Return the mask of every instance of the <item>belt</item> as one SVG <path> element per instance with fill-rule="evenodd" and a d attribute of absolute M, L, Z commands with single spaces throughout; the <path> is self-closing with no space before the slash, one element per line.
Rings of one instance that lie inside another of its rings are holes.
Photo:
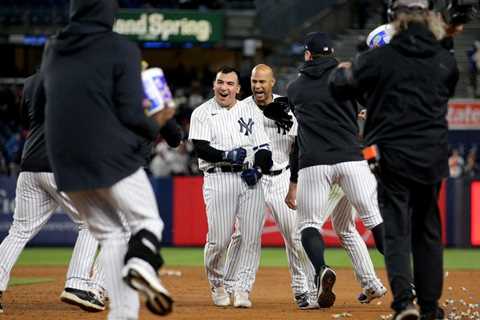
<path fill-rule="evenodd" d="M 270 171 L 268 175 L 273 176 L 279 175 L 290 168 L 290 165 L 285 166 L 287 167 L 278 170 Z"/>
<path fill-rule="evenodd" d="M 247 169 L 248 166 L 246 165 L 223 165 L 225 166 L 212 167 L 207 169 L 206 172 L 209 173 L 223 172 L 234 173 L 242 172 L 243 170 Z"/>

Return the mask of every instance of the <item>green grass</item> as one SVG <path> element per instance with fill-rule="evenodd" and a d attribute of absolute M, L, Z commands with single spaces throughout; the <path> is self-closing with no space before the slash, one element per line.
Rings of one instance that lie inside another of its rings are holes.
<path fill-rule="evenodd" d="M 66 266 L 71 255 L 71 248 L 27 248 L 21 255 L 17 264 L 19 266 Z M 203 248 L 163 248 L 162 252 L 166 262 L 166 267 L 181 266 L 203 266 Z M 449 249 L 445 251 L 444 257 L 445 269 L 480 269 L 480 249 Z M 287 262 L 285 252 L 283 248 L 263 248 L 261 258 L 261 266 L 286 266 Z M 351 267 L 350 260 L 343 249 L 326 249 L 326 261 L 333 267 Z M 380 268 L 384 267 L 383 258 L 376 250 L 371 250 L 370 253 L 375 266 Z"/>
<path fill-rule="evenodd" d="M 55 280 L 51 278 L 23 278 L 12 277 L 8 284 L 9 286 L 28 285 L 43 283 L 53 282 Z"/>

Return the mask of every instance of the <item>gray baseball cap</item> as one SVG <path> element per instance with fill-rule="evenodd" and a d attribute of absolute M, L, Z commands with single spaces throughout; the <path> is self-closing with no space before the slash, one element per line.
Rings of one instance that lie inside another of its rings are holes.
<path fill-rule="evenodd" d="M 404 7 L 413 8 L 428 9 L 429 7 L 429 1 L 427 0 L 396 0 L 394 4 L 393 3 L 393 8 Z"/>

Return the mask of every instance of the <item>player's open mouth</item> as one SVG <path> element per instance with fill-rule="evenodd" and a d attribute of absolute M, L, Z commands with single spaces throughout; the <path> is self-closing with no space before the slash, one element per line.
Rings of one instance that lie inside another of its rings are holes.
<path fill-rule="evenodd" d="M 265 93 L 263 92 L 255 92 L 254 94 L 256 99 L 259 99 L 260 97 L 260 99 L 265 97 Z"/>
<path fill-rule="evenodd" d="M 228 97 L 229 94 L 227 93 L 219 93 L 220 96 L 224 98 Z"/>

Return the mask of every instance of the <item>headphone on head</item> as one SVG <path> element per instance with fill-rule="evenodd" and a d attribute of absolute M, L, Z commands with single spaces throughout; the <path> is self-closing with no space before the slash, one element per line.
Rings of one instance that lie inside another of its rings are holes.
<path fill-rule="evenodd" d="M 389 0 L 387 12 L 388 20 L 390 22 L 396 19 L 396 12 L 398 8 L 395 7 L 398 0 Z M 433 9 L 435 5 L 435 0 L 428 0 L 428 10 L 433 10 Z"/>

